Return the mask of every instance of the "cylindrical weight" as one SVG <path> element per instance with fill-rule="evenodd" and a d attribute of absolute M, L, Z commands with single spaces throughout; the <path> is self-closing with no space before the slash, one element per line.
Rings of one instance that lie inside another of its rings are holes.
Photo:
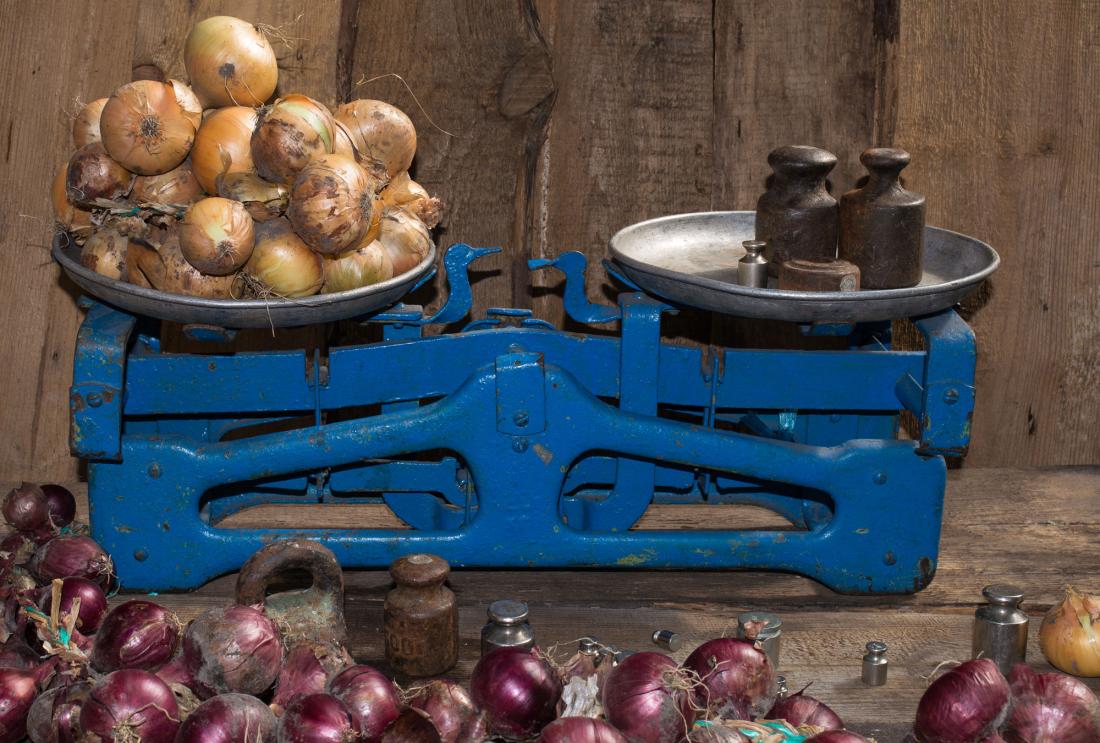
<path fill-rule="evenodd" d="M 387 594 L 384 605 L 384 629 L 386 660 L 397 673 L 412 677 L 423 677 L 439 675 L 451 669 L 457 663 L 458 649 L 458 617 L 454 593 L 444 584 L 450 569 L 448 563 L 438 556 L 426 554 L 413 554 L 396 560 L 391 566 L 390 571 L 396 586 Z"/>

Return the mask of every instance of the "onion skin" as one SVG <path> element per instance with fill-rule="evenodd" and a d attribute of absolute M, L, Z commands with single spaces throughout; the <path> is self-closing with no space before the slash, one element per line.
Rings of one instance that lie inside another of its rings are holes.
<path fill-rule="evenodd" d="M 774 704 L 776 690 L 773 671 L 765 653 L 749 641 L 735 638 L 716 638 L 701 645 L 684 661 L 684 666 L 698 675 L 704 685 L 695 692 L 696 705 L 708 709 L 708 717 L 749 720 L 760 716 Z"/>
<path fill-rule="evenodd" d="M 117 606 L 107 614 L 95 638 L 91 660 L 93 668 L 102 673 L 128 668 L 154 671 L 166 664 L 176 653 L 179 644 L 182 625 L 174 612 L 149 601 L 133 600 Z"/>
<path fill-rule="evenodd" d="M 401 704 L 396 687 L 385 675 L 370 666 L 354 664 L 332 677 L 326 691 L 343 703 L 351 716 L 354 728 L 362 743 L 374 743 L 381 740 L 383 732 L 399 717 Z"/>
<path fill-rule="evenodd" d="M 92 538 L 81 535 L 62 535 L 54 538 L 38 549 L 29 564 L 30 572 L 40 581 L 44 583 L 51 581 L 55 578 L 66 578 L 71 576 L 84 577 L 95 581 L 105 589 L 109 586 L 114 575 L 114 565 L 107 553 Z"/>
<path fill-rule="evenodd" d="M 407 115 L 396 107 L 381 101 L 369 99 L 360 99 L 343 104 L 336 110 L 335 119 L 345 127 L 358 153 L 359 158 L 377 178 L 387 181 L 402 171 L 407 171 L 411 165 L 416 152 L 417 140 L 415 127 Z"/>
<path fill-rule="evenodd" d="M 97 205 L 97 200 L 117 201 L 126 197 L 130 190 L 134 175 L 108 155 L 102 143 L 94 142 L 80 148 L 70 158 L 67 169 L 66 184 L 66 194 L 70 202 L 78 207 L 90 208 Z"/>
<path fill-rule="evenodd" d="M 243 269 L 243 273 L 259 284 L 263 292 L 286 298 L 295 298 L 313 295 L 319 291 L 324 280 L 324 274 L 321 257 L 314 252 L 295 234 L 287 221 L 280 219 L 255 225 L 255 245 L 251 256 Z"/>
<path fill-rule="evenodd" d="M 218 195 L 217 177 L 225 174 L 238 173 L 255 173 L 251 152 L 251 139 L 258 117 L 256 109 L 239 106 L 229 106 L 215 111 L 204 120 L 197 132 L 191 154 L 192 166 L 196 177 L 207 194 Z"/>
<path fill-rule="evenodd" d="M 87 144 L 102 141 L 100 125 L 102 111 L 108 100 L 107 98 L 99 98 L 86 104 L 74 119 L 72 131 L 74 147 L 79 148 Z"/>
<path fill-rule="evenodd" d="M 538 739 L 538 743 L 627 743 L 627 739 L 617 730 L 606 722 L 586 717 L 566 717 L 554 721 L 543 729 Z"/>
<path fill-rule="evenodd" d="M 264 180 L 253 172 L 235 172 L 217 176 L 217 195 L 241 202 L 255 221 L 260 222 L 276 220 L 285 212 L 289 202 L 289 187 L 283 184 L 272 183 Z"/>
<path fill-rule="evenodd" d="M 66 191 L 66 183 L 68 168 L 67 164 L 60 168 L 52 183 L 51 198 L 55 217 L 61 228 L 70 233 L 78 244 L 82 243 L 92 231 L 92 212 L 75 206 L 69 201 Z"/>
<path fill-rule="evenodd" d="M 252 156 L 256 171 L 261 177 L 274 183 L 292 184 L 299 171 L 318 157 L 335 152 L 335 124 L 331 114 L 323 104 L 304 95 L 292 94 L 279 99 L 267 111 L 262 111 L 251 140 Z"/>
<path fill-rule="evenodd" d="M 1010 743 L 1095 743 L 1100 740 L 1100 701 L 1086 684 L 1069 676 L 1056 673 L 1037 673 L 1023 664 L 1017 664 L 1008 675 L 1013 697 L 1012 709 L 1004 729 L 1004 739 Z"/>
<path fill-rule="evenodd" d="M 5 552 L 9 554 L 9 559 L 13 565 L 26 564 L 33 556 L 37 548 L 37 544 L 29 535 L 18 532 L 12 532 L 4 537 L 0 544 L 0 552 Z"/>
<path fill-rule="evenodd" d="M 688 743 L 754 743 L 751 739 L 736 729 L 720 723 L 715 723 L 704 725 L 696 723 L 687 738 Z"/>
<path fill-rule="evenodd" d="M 196 130 L 202 124 L 203 108 L 197 96 L 191 87 L 179 80 L 175 79 L 170 79 L 165 82 L 172 86 L 177 103 L 191 122 Z"/>
<path fill-rule="evenodd" d="M 296 698 L 325 691 L 328 678 L 352 664 L 352 660 L 344 648 L 333 644 L 308 642 L 303 642 L 296 645 L 287 652 L 276 682 L 275 693 L 270 707 L 277 715 Z"/>
<path fill-rule="evenodd" d="M 165 173 L 175 168 L 187 157 L 195 138 L 195 124 L 177 101 L 175 90 L 171 84 L 150 80 L 139 80 L 120 86 L 108 100 L 102 112 L 100 126 L 103 144 L 110 156 L 130 171 L 142 175 L 152 175 Z"/>
<path fill-rule="evenodd" d="M 189 205 L 202 198 L 204 193 L 201 185 L 195 176 L 190 161 L 186 160 L 172 170 L 162 174 L 149 176 L 140 176 L 135 179 L 131 196 L 133 200 L 142 203 L 150 203 L 162 205 Z"/>
<path fill-rule="evenodd" d="M 675 743 L 685 737 L 694 721 L 695 713 L 690 704 L 687 689 L 671 688 L 668 681 L 683 672 L 669 656 L 653 652 L 639 652 L 628 657 L 612 670 L 602 688 L 602 701 L 608 722 L 620 730 L 631 743 Z"/>
<path fill-rule="evenodd" d="M 914 733 L 919 743 L 969 743 L 997 731 L 1007 715 L 1011 696 L 1009 685 L 992 660 L 984 658 L 965 662 L 936 679 L 927 689 L 919 702 L 914 725 Z"/>
<path fill-rule="evenodd" d="M 84 743 L 116 743 L 133 740 L 143 743 L 172 743 L 178 729 L 179 710 L 173 694 L 164 682 L 149 672 L 135 669 L 126 669 L 113 672 L 95 682 L 81 708 L 80 726 L 85 736 Z"/>
<path fill-rule="evenodd" d="M 254 230 L 252 218 L 239 202 L 217 197 L 208 197 L 197 202 L 188 209 L 179 227 L 179 245 L 184 258 L 201 273 L 214 276 L 224 276 L 239 270 L 250 258 L 254 245 Z"/>
<path fill-rule="evenodd" d="M 19 530 L 26 531 L 33 531 L 41 528 L 49 524 L 50 511 L 47 497 L 39 486 L 24 481 L 20 486 L 9 491 L 4 498 L 1 510 L 6 523 Z"/>
<path fill-rule="evenodd" d="M 304 167 L 298 175 L 291 193 L 288 215 L 293 228 L 306 244 L 322 255 L 333 256 L 361 243 L 370 226 L 374 196 L 380 184 L 355 162 L 345 156 L 330 154 L 321 156 Z"/>
<path fill-rule="evenodd" d="M 388 727 L 381 739 L 384 743 L 441 743 L 440 735 L 430 720 L 423 712 L 411 708 L 403 711 L 395 722 Z"/>
<path fill-rule="evenodd" d="M 351 743 L 359 739 L 353 728 L 348 710 L 337 698 L 329 694 L 320 693 L 300 698 L 289 706 L 278 724 L 276 740 L 280 743 Z"/>
<path fill-rule="evenodd" d="M 810 738 L 806 739 L 806 743 L 872 743 L 869 739 L 847 730 L 835 730 L 820 733 Z"/>
<path fill-rule="evenodd" d="M 76 511 L 76 501 L 71 491 L 61 485 L 50 483 L 41 485 L 41 488 L 46 495 L 50 511 L 50 517 L 54 526 L 61 527 L 67 526 L 75 519 Z"/>
<path fill-rule="evenodd" d="M 33 743 L 78 743 L 82 736 L 79 721 L 80 709 L 90 692 L 92 681 L 77 681 L 62 687 L 55 688 L 40 694 L 30 708 L 27 721 L 27 733 Z"/>
<path fill-rule="evenodd" d="M 216 696 L 202 703 L 181 724 L 174 743 L 274 743 L 276 736 L 277 719 L 270 709 L 257 698 L 250 695 L 232 693 Z"/>
<path fill-rule="evenodd" d="M 324 293 L 331 293 L 352 290 L 382 282 L 394 277 L 394 268 L 388 251 L 376 240 L 364 246 L 331 258 L 323 257 Z"/>
<path fill-rule="evenodd" d="M 4 643 L 0 645 L 0 668 L 9 668 L 21 670 L 32 670 L 38 667 L 41 661 L 38 653 L 29 646 L 20 634 L 12 632 Z"/>
<path fill-rule="evenodd" d="M 407 171 L 403 171 L 395 176 L 379 194 L 384 207 L 400 207 L 410 212 L 426 225 L 427 229 L 432 229 L 438 225 L 440 221 L 443 207 L 442 202 L 437 198 L 431 197 L 423 186 L 411 179 Z"/>
<path fill-rule="evenodd" d="M 1080 593 L 1068 585 L 1064 600 L 1052 607 L 1045 616 L 1040 627 L 1040 647 L 1044 656 L 1057 669 L 1076 676 L 1100 677 L 1100 597 Z"/>
<path fill-rule="evenodd" d="M 785 698 L 777 700 L 765 717 L 769 719 L 783 719 L 795 727 L 806 725 L 812 725 L 826 731 L 844 729 L 844 724 L 840 717 L 828 706 L 811 696 L 799 692 Z"/>
<path fill-rule="evenodd" d="M 270 688 L 276 679 L 283 660 L 283 644 L 278 628 L 264 613 L 252 607 L 234 605 L 227 607 L 208 610 L 191 622 L 184 633 L 183 644 L 183 655 L 187 670 L 194 679 L 197 693 L 204 699 L 219 694 L 234 692 L 258 695 Z"/>
<path fill-rule="evenodd" d="M 75 627 L 88 636 L 96 632 L 102 623 L 108 608 L 107 598 L 101 586 L 96 582 L 86 578 L 73 576 L 63 579 L 61 589 L 60 614 L 65 617 L 71 610 L 76 599 L 81 600 Z M 43 587 L 38 603 L 39 609 L 48 614 L 50 610 L 52 599 L 52 586 Z"/>
<path fill-rule="evenodd" d="M 425 225 L 409 212 L 400 208 L 385 210 L 381 223 L 381 228 L 378 240 L 387 251 L 394 268 L 395 275 L 406 273 L 421 263 L 429 254 L 432 244 L 430 234 Z"/>
<path fill-rule="evenodd" d="M 192 87 L 205 107 L 242 106 L 259 106 L 269 99 L 277 85 L 278 71 L 275 53 L 265 36 L 255 26 L 235 17 L 225 16 L 213 16 L 194 25 L 186 40 L 184 48 L 184 62 Z"/>
<path fill-rule="evenodd" d="M 487 720 L 480 712 L 466 689 L 451 679 L 437 679 L 418 689 L 415 695 L 409 702 L 410 707 L 423 711 L 429 718 L 439 733 L 442 743 L 480 743 L 485 737 Z"/>
<path fill-rule="evenodd" d="M 490 733 L 507 738 L 520 739 L 534 735 L 555 718 L 557 704 L 562 692 L 562 684 L 556 673 L 535 649 L 529 650 L 512 647 L 502 647 L 493 650 L 481 657 L 473 671 L 471 679 L 471 694 L 474 701 L 487 715 Z"/>

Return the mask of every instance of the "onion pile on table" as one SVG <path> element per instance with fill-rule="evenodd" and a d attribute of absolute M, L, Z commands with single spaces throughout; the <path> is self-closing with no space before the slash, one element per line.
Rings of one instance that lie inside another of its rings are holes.
<path fill-rule="evenodd" d="M 53 181 L 52 198 L 57 223 L 80 248 L 82 265 L 111 278 L 167 292 L 210 298 L 293 298 L 357 289 L 406 273 L 424 260 L 431 247 L 430 231 L 439 223 L 442 203 L 409 177 L 418 138 L 409 116 L 391 104 L 375 100 L 352 100 L 333 109 L 301 93 L 287 93 L 271 102 L 279 78 L 275 54 L 261 29 L 237 18 L 218 15 L 195 24 L 184 46 L 184 63 L 191 82 L 136 80 L 84 106 L 73 121 L 74 154 Z"/>

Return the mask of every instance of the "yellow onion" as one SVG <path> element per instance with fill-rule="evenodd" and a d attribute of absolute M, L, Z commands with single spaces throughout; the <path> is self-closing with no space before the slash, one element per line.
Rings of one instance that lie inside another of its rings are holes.
<path fill-rule="evenodd" d="M 253 160 L 258 174 L 269 181 L 290 184 L 301 169 L 316 157 L 334 152 L 335 140 L 335 124 L 331 114 L 324 105 L 304 95 L 292 94 L 279 99 L 269 108 L 262 111 L 251 142 Z"/>
<path fill-rule="evenodd" d="M 218 197 L 208 197 L 197 202 L 188 209 L 179 227 L 178 243 L 181 251 L 186 260 L 203 274 L 221 276 L 233 273 L 243 266 L 251 255 L 254 245 L 253 220 L 240 202 Z"/>
<path fill-rule="evenodd" d="M 233 106 L 217 110 L 205 118 L 196 135 L 191 154 L 192 165 L 196 176 L 206 193 L 213 195 L 217 194 L 217 176 L 232 173 L 254 171 L 251 149 L 251 137 L 257 121 L 256 109 L 238 106 Z"/>
<path fill-rule="evenodd" d="M 259 106 L 268 100 L 275 90 L 278 77 L 277 61 L 274 51 L 264 34 L 255 26 L 238 18 L 227 16 L 213 16 L 197 23 L 187 37 L 184 48 L 184 63 L 192 86 L 205 107 L 240 106 Z"/>
<path fill-rule="evenodd" d="M 179 230 L 172 228 L 167 231 L 157 246 L 156 250 L 141 254 L 138 260 L 138 264 L 147 281 L 156 289 L 171 293 L 210 298 L 231 298 L 233 286 L 236 279 L 236 275 L 218 276 L 205 275 L 193 267 L 184 257 L 181 251 L 179 239 Z"/>
<path fill-rule="evenodd" d="M 162 205 L 188 205 L 203 197 L 203 190 L 194 174 L 190 160 L 186 160 L 174 169 L 164 174 L 135 177 L 131 198 L 140 203 L 150 203 Z"/>
<path fill-rule="evenodd" d="M 335 116 L 337 121 L 345 126 L 358 153 L 360 161 L 370 169 L 373 175 L 387 181 L 402 171 L 408 170 L 415 154 L 417 140 L 415 128 L 407 115 L 396 107 L 384 102 L 370 99 L 360 99 L 343 104 L 337 110 Z"/>
<path fill-rule="evenodd" d="M 96 206 L 98 200 L 116 201 L 125 197 L 130 190 L 135 176 L 108 155 L 102 143 L 93 142 L 79 148 L 71 157 L 67 166 L 66 187 L 66 194 L 70 202 L 78 206 L 89 207 Z"/>
<path fill-rule="evenodd" d="M 146 288 L 154 288 L 146 276 L 142 268 L 142 264 L 156 265 L 163 269 L 163 265 L 154 249 L 135 241 L 130 241 L 127 247 L 125 263 L 126 273 L 126 279 L 129 283 Z"/>
<path fill-rule="evenodd" d="M 82 242 L 92 232 L 92 212 L 74 206 L 69 200 L 66 194 L 66 182 L 67 166 L 62 166 L 53 180 L 51 191 L 51 198 L 56 219 L 63 229 L 69 232 L 78 243 Z"/>
<path fill-rule="evenodd" d="M 1040 630 L 1040 647 L 1045 657 L 1053 666 L 1066 673 L 1078 676 L 1100 677 L 1100 595 L 1081 594 L 1068 585 L 1064 600 L 1051 608 L 1044 618 Z"/>
<path fill-rule="evenodd" d="M 334 152 L 355 159 L 357 157 L 355 148 L 347 129 L 334 118 Z"/>
<path fill-rule="evenodd" d="M 412 180 L 407 171 L 403 171 L 392 178 L 379 194 L 385 207 L 400 206 L 415 215 L 430 229 L 438 225 L 441 216 L 442 202 L 437 198 L 431 197 L 423 186 Z"/>
<path fill-rule="evenodd" d="M 330 154 L 321 156 L 302 169 L 294 183 L 289 204 L 288 215 L 296 232 L 311 248 L 324 255 L 335 255 L 361 243 L 369 228 L 372 215 L 372 202 L 380 184 L 353 160 L 342 155 Z"/>
<path fill-rule="evenodd" d="M 74 146 L 78 148 L 90 143 L 102 141 L 100 123 L 102 111 L 107 102 L 108 98 L 101 98 L 92 101 L 84 106 L 73 121 L 73 136 Z"/>
<path fill-rule="evenodd" d="M 241 202 L 254 220 L 261 222 L 275 219 L 282 215 L 286 210 L 289 199 L 289 188 L 283 184 L 272 183 L 261 178 L 253 172 L 236 172 L 220 176 L 217 180 L 217 195 Z"/>
<path fill-rule="evenodd" d="M 384 212 L 378 240 L 387 251 L 394 268 L 394 274 L 399 275 L 411 270 L 427 257 L 432 244 L 429 231 L 424 224 L 412 214 L 399 208 L 392 208 Z"/>
<path fill-rule="evenodd" d="M 127 274 L 126 258 L 129 239 L 113 229 L 99 229 L 92 233 L 85 243 L 80 254 L 81 264 L 85 267 L 110 278 L 125 281 Z"/>
<path fill-rule="evenodd" d="M 379 241 L 372 241 L 358 248 L 333 257 L 324 257 L 324 293 L 332 293 L 351 290 L 385 281 L 394 276 L 394 268 L 388 253 Z"/>
<path fill-rule="evenodd" d="M 203 117 L 203 108 L 198 98 L 190 86 L 180 80 L 170 79 L 166 82 L 171 85 L 174 91 L 177 102 L 190 120 L 196 129 L 201 125 Z"/>
<path fill-rule="evenodd" d="M 285 298 L 303 297 L 315 294 L 320 290 L 324 278 L 320 256 L 310 249 L 293 231 L 289 223 L 284 218 L 258 224 L 255 229 L 255 247 L 241 274 L 247 289 L 260 296 L 272 295 Z"/>
<path fill-rule="evenodd" d="M 108 100 L 101 115 L 100 126 L 104 146 L 111 157 L 128 169 L 143 176 L 164 173 L 178 166 L 190 151 L 195 135 L 195 124 L 177 101 L 173 85 L 151 80 L 139 80 L 120 86 Z"/>

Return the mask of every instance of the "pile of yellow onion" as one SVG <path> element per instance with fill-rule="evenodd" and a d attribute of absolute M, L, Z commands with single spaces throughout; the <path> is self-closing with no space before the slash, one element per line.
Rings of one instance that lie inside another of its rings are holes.
<path fill-rule="evenodd" d="M 263 31 L 244 20 L 220 15 L 196 23 L 184 45 L 184 62 L 190 82 L 135 80 L 84 106 L 73 121 L 74 154 L 53 181 L 52 199 L 59 228 L 80 246 L 84 266 L 115 279 L 166 292 L 213 298 L 298 298 L 322 292 L 348 291 L 390 279 L 420 265 L 431 249 L 430 231 L 440 221 L 441 203 L 408 175 L 416 150 L 416 131 L 409 117 L 397 107 L 378 100 L 354 100 L 332 110 L 317 100 L 293 92 L 269 103 L 279 79 L 275 54 Z"/>

